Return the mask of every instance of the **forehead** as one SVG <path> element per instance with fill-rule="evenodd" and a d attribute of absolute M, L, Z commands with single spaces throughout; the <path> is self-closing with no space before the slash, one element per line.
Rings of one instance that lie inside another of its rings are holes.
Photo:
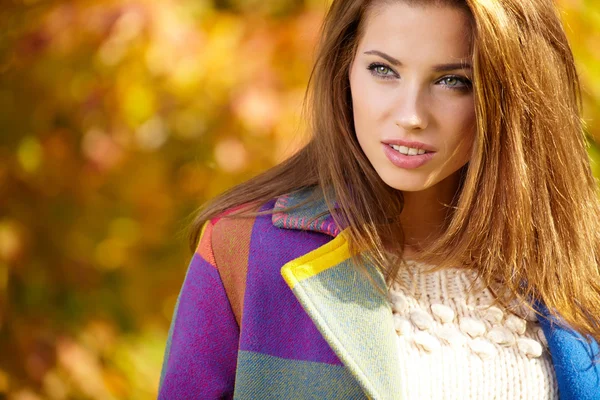
<path fill-rule="evenodd" d="M 359 48 L 366 50 L 373 48 L 394 53 L 398 55 L 406 53 L 415 55 L 422 54 L 436 54 L 441 58 L 466 58 L 470 56 L 472 45 L 472 32 L 471 15 L 467 9 L 453 5 L 411 4 L 403 1 L 383 2 L 372 6 L 366 13 L 361 30 L 362 35 L 359 42 Z"/>

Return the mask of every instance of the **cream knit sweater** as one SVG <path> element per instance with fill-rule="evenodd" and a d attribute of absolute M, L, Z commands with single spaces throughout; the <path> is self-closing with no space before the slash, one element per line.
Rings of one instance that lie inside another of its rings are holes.
<path fill-rule="evenodd" d="M 399 365 L 403 381 L 403 398 L 410 400 L 465 400 L 469 399 L 492 400 L 551 400 L 558 399 L 558 391 L 552 363 L 544 335 L 534 314 L 521 307 L 504 308 L 497 305 L 490 307 L 494 299 L 494 295 L 477 280 L 477 290 L 468 295 L 469 290 L 476 277 L 476 272 L 459 269 L 448 269 L 432 273 L 427 271 L 425 265 L 410 261 L 400 272 L 400 284 L 394 284 L 389 291 L 396 331 L 398 335 Z"/>

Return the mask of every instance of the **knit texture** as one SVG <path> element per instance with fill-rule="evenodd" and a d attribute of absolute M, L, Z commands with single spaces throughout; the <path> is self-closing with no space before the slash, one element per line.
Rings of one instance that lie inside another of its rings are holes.
<path fill-rule="evenodd" d="M 389 290 L 389 298 L 392 306 L 398 346 L 399 366 L 402 377 L 403 397 L 410 400 L 425 399 L 456 399 L 551 400 L 558 399 L 558 388 L 554 370 L 544 334 L 534 313 L 516 303 L 506 308 L 493 303 L 495 295 L 477 279 L 475 270 L 447 269 L 428 273 L 426 265 L 410 261 L 401 269 L 399 283 L 395 283 Z M 475 290 L 468 292 L 474 283 Z"/>

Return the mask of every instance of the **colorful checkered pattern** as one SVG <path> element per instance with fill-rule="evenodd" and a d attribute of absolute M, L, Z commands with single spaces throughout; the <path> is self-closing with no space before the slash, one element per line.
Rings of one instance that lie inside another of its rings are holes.
<path fill-rule="evenodd" d="M 265 204 L 260 210 L 275 209 L 273 214 L 250 218 L 216 218 L 204 226 L 199 245 L 190 263 L 175 309 L 165 352 L 158 399 L 399 399 L 401 380 L 398 367 L 392 316 L 388 303 L 363 274 L 353 269 L 348 261 L 350 256 L 344 231 L 336 225 L 330 215 L 314 218 L 327 209 L 323 200 L 285 213 L 281 207 L 298 204 L 313 193 L 308 189 Z M 560 327 L 549 318 L 542 318 L 541 325 L 548 341 L 558 380 L 561 400 L 600 400 L 600 364 L 592 365 L 592 357 L 600 351 L 596 342 L 589 344 L 577 333 Z M 377 284 L 384 285 L 382 277 L 373 267 L 367 266 Z M 549 314 L 543 306 L 537 305 L 544 315 Z"/>

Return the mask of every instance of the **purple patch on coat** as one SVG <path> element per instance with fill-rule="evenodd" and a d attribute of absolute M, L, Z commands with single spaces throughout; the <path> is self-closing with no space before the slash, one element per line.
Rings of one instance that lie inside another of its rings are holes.
<path fill-rule="evenodd" d="M 175 323 L 170 342 L 167 365 L 159 399 L 220 398 L 226 394 L 224 398 L 231 398 L 233 394 L 234 381 L 237 358 L 237 348 L 239 337 L 239 331 L 217 270 L 195 252 L 190 263 L 178 302 L 175 318 Z"/>
<path fill-rule="evenodd" d="M 274 226 L 269 215 L 257 217 L 251 236 L 247 281 L 244 303 L 244 309 L 253 311 L 243 313 L 240 349 L 284 358 L 327 363 L 334 365 L 343 365 L 340 361 L 304 310 L 281 275 L 281 269 L 284 264 L 309 252 L 323 245 L 332 239 L 329 235 L 309 231 L 298 231 L 293 234 Z M 271 209 L 275 202 L 269 202 L 260 211 Z"/>

